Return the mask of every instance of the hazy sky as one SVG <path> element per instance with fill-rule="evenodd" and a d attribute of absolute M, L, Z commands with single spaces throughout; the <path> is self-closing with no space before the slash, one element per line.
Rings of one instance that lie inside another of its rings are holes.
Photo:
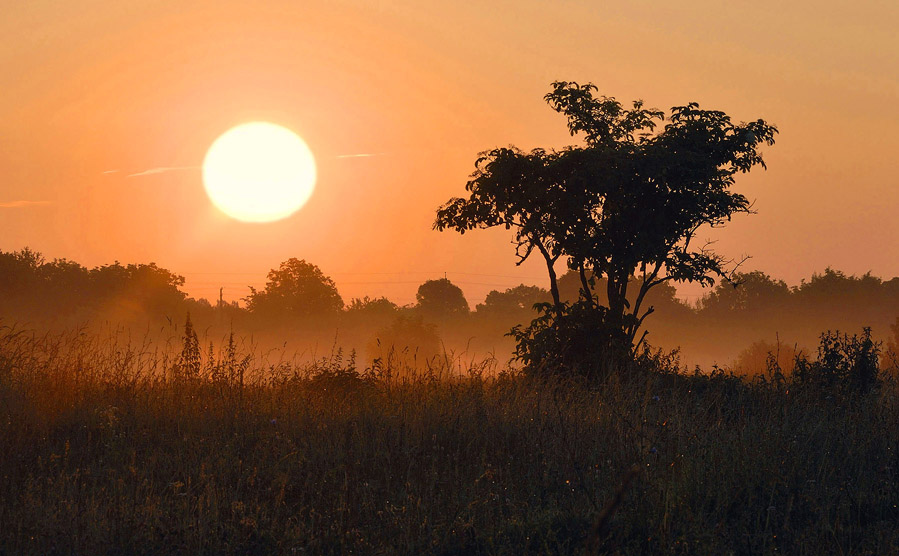
<path fill-rule="evenodd" d="M 779 127 L 778 143 L 765 155 L 770 169 L 739 178 L 736 189 L 755 200 L 756 215 L 738 217 L 727 229 L 707 233 L 724 256 L 752 255 L 747 265 L 795 283 L 828 265 L 856 274 L 899 275 L 899 190 L 896 169 L 899 146 L 899 3 L 892 1 L 682 2 L 428 2 L 164 2 L 34 0 L 4 3 L 0 35 L 0 249 L 7 251 L 29 246 L 51 258 L 66 257 L 90 266 L 114 262 L 154 262 L 186 276 L 190 294 L 211 297 L 224 285 L 226 299 L 245 297 L 248 285 L 262 286 L 266 272 L 291 256 L 308 260 L 335 279 L 343 297 L 385 295 L 400 303 L 411 302 L 420 282 L 447 274 L 475 304 L 490 290 L 546 281 L 539 265 L 518 268 L 505 230 L 460 235 L 430 231 L 435 209 L 452 195 L 461 195 L 478 152 L 495 146 L 558 147 L 573 143 L 562 119 L 541 100 L 553 80 L 593 81 L 603 93 L 627 101 L 638 98 L 659 109 L 696 100 L 704 107 L 724 110 L 737 120 L 763 118 Z M 233 125 L 263 119 L 289 127 L 306 139 L 316 157 L 320 178 L 307 206 L 289 219 L 269 224 L 243 224 L 219 214 L 204 195 L 199 167 L 210 142 Z"/>

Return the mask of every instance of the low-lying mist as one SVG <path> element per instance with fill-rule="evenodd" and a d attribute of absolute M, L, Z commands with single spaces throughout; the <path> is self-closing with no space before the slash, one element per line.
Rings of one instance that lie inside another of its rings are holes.
<path fill-rule="evenodd" d="M 269 273 L 265 290 L 251 290 L 242 304 L 189 298 L 183 290 L 184 278 L 154 264 L 114 264 L 89 269 L 68 260 L 45 261 L 41 255 L 26 248 L 18 252 L 0 253 L 0 317 L 4 324 L 41 332 L 76 330 L 92 334 L 122 334 L 162 344 L 183 342 L 188 320 L 202 351 L 221 349 L 231 336 L 258 353 L 270 353 L 304 363 L 341 356 L 363 369 L 387 361 L 424 369 L 436 358 L 478 362 L 491 359 L 504 367 L 513 355 L 514 341 L 506 335 L 514 325 L 529 323 L 538 313 L 533 306 L 549 301 L 549 293 L 540 287 L 522 285 L 502 291 L 493 291 L 472 310 L 461 289 L 446 279 L 425 281 L 419 288 L 414 305 L 400 306 L 385 298 L 342 300 L 333 281 L 312 264 L 292 258 Z M 769 352 L 789 371 L 797 354 L 813 355 L 821 333 L 835 330 L 855 335 L 870 326 L 883 358 L 895 358 L 899 339 L 899 277 L 887 281 L 869 274 L 853 277 L 829 268 L 794 287 L 758 271 L 735 274 L 733 282 L 720 283 L 694 305 L 678 300 L 675 288 L 667 283 L 652 290 L 646 302 L 655 309 L 644 325 L 647 343 L 656 349 L 677 350 L 682 366 L 709 369 L 714 365 L 751 377 L 766 371 Z M 576 300 L 581 282 L 573 272 L 559 278 L 560 295 L 567 300 Z M 598 278 L 593 289 L 601 303 L 605 283 Z"/>

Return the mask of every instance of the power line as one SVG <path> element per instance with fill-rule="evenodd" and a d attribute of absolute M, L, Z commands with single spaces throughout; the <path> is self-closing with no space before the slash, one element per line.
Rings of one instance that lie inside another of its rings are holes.
<path fill-rule="evenodd" d="M 437 272 L 425 271 L 395 271 L 391 272 L 333 272 L 329 274 L 333 276 L 348 275 L 358 275 L 362 276 L 367 275 L 373 276 L 382 275 L 391 275 L 424 274 L 429 275 L 450 274 L 468 276 L 473 276 L 492 277 L 522 279 L 537 280 L 543 279 L 545 277 L 498 274 L 475 273 L 456 271 Z M 260 276 L 260 273 L 248 272 L 183 272 L 182 275 L 187 276 L 213 275 L 244 276 Z"/>
<path fill-rule="evenodd" d="M 192 281 L 190 282 L 192 286 L 214 288 L 222 287 L 237 288 L 246 288 L 251 286 L 240 282 L 208 281 Z M 392 285 L 421 284 L 421 281 L 339 281 L 338 285 Z M 458 280 L 453 282 L 455 284 L 484 286 L 493 287 L 514 287 L 521 284 L 511 282 L 499 283 L 492 283 Z"/>

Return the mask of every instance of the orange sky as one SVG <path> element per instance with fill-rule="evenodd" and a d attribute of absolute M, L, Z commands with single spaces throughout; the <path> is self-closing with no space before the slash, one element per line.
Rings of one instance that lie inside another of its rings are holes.
<path fill-rule="evenodd" d="M 539 265 L 518 268 L 505 230 L 458 235 L 430 230 L 437 205 L 462 192 L 478 151 L 502 145 L 557 147 L 572 143 L 563 120 L 541 101 L 552 80 L 594 81 L 601 93 L 662 108 L 694 100 L 740 119 L 764 118 L 781 129 L 777 145 L 766 152 L 769 169 L 738 179 L 737 190 L 756 200 L 757 215 L 741 216 L 725 230 L 708 233 L 724 256 L 752 255 L 748 265 L 795 283 L 828 265 L 853 273 L 899 276 L 899 189 L 895 170 L 899 145 L 899 5 L 895 1 L 726 3 L 709 1 L 655 2 L 474 2 L 263 2 L 157 2 L 39 0 L 6 3 L 0 25 L 0 250 L 31 247 L 51 258 L 66 257 L 90 266 L 113 262 L 154 262 L 184 275 L 191 295 L 214 297 L 222 284 L 229 300 L 247 295 L 247 285 L 263 285 L 265 272 L 293 255 L 318 265 L 335 279 L 343 297 L 385 295 L 401 304 L 413 301 L 416 287 L 426 279 L 447 276 L 462 287 L 473 305 L 490 290 L 546 281 Z M 255 119 L 287 126 L 304 137 L 318 160 L 319 181 L 309 204 L 291 218 L 271 224 L 243 224 L 218 214 L 204 194 L 199 166 L 210 143 L 230 126 Z"/>

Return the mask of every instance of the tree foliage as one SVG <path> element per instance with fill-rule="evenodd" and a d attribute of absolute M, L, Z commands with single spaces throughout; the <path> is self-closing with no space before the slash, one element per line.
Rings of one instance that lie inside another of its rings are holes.
<path fill-rule="evenodd" d="M 399 310 L 398 305 L 385 297 L 371 298 L 367 295 L 362 298 L 352 298 L 346 309 L 347 314 L 374 315 L 383 315 L 392 316 L 396 315 Z"/>
<path fill-rule="evenodd" d="M 12 252 L 0 252 L 0 313 L 18 316 L 27 315 L 29 319 L 44 317 L 60 318 L 65 316 L 84 317 L 104 311 L 104 317 L 117 316 L 121 318 L 151 313 L 172 316 L 180 312 L 187 295 L 181 290 L 185 278 L 153 263 L 123 265 L 118 262 L 89 269 L 75 262 L 65 259 L 55 259 L 49 262 L 39 253 L 28 248 Z M 118 311 L 118 316 L 108 312 L 114 309 Z"/>
<path fill-rule="evenodd" d="M 544 98 L 553 109 L 566 117 L 571 135 L 582 135 L 585 145 L 555 150 L 535 149 L 527 153 L 514 147 L 499 148 L 481 153 L 467 187 L 468 197 L 451 199 L 438 209 L 434 228 L 464 233 L 472 229 L 502 226 L 513 231 L 519 265 L 536 252 L 543 258 L 548 272 L 553 311 L 558 317 L 571 310 L 559 294 L 556 264 L 561 259 L 580 275 L 580 313 L 591 313 L 621 345 L 632 346 L 643 321 L 654 309 L 643 305 L 650 289 L 670 281 L 710 283 L 728 274 L 728 261 L 697 241 L 697 233 L 705 226 L 721 226 L 735 214 L 751 212 L 749 199 L 731 190 L 736 175 L 764 164 L 759 147 L 773 144 L 777 129 L 762 120 L 736 124 L 722 111 L 701 109 L 696 103 L 673 107 L 669 113 L 644 107 L 640 100 L 627 107 L 611 97 L 597 95 L 595 85 L 559 81 Z M 595 278 L 605 278 L 605 305 L 600 304 L 595 295 Z M 637 291 L 629 300 L 630 287 Z"/>
<path fill-rule="evenodd" d="M 316 265 L 294 258 L 290 258 L 268 273 L 266 286 L 262 292 L 251 287 L 251 295 L 246 299 L 249 311 L 262 315 L 276 317 L 292 317 L 303 318 L 329 316 L 335 315 L 342 309 L 344 304 L 332 279 L 324 274 Z"/>
<path fill-rule="evenodd" d="M 760 271 L 734 273 L 728 280 L 720 282 L 715 288 L 700 301 L 700 311 L 711 316 L 718 317 L 731 315 L 735 312 L 744 312 L 751 311 L 756 312 L 769 311 L 788 302 L 791 291 L 783 280 L 776 280 Z"/>
<path fill-rule="evenodd" d="M 535 306 L 549 301 L 549 293 L 543 288 L 521 284 L 515 287 L 507 289 L 502 292 L 495 290 L 490 291 L 486 297 L 484 303 L 476 305 L 476 309 L 479 314 L 498 317 L 515 318 L 525 315 L 533 315 Z"/>
<path fill-rule="evenodd" d="M 466 315 L 470 309 L 461 289 L 446 278 L 435 280 L 428 280 L 421 285 L 416 293 L 417 309 L 426 317 L 434 319 L 443 319 Z"/>

